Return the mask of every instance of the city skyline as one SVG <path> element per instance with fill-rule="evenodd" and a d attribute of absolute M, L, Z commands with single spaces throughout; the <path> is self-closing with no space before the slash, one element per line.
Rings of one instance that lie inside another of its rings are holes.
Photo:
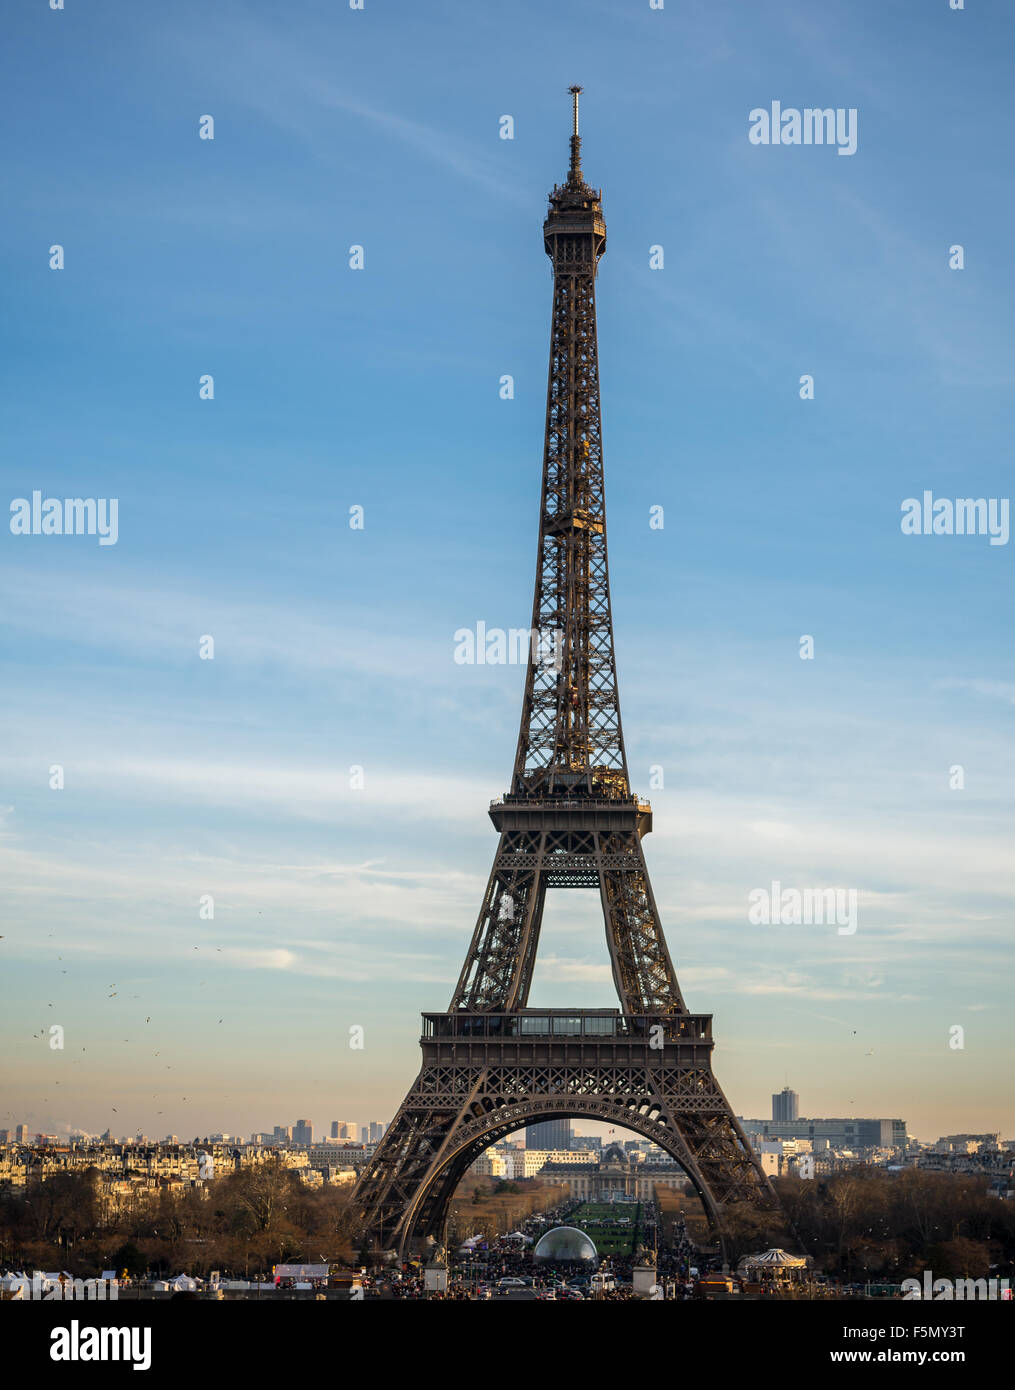
<path fill-rule="evenodd" d="M 44 11 L 9 21 L 18 67 L 3 98 L 31 116 L 10 155 L 12 196 L 1 244 L 15 268 L 4 351 L 8 497 L 118 497 L 118 542 L 0 532 L 6 663 L 0 825 L 7 1076 L 0 1125 L 203 1134 L 278 1112 L 393 1115 L 416 1066 L 420 1011 L 447 1007 L 496 842 L 484 810 L 509 782 L 522 668 L 454 660 L 459 630 L 524 627 L 531 595 L 549 298 L 540 228 L 548 188 L 562 176 L 561 105 L 567 81 L 582 80 L 585 174 L 603 192 L 611 239 L 598 290 L 614 609 L 631 777 L 656 811 L 646 854 L 671 952 L 691 1009 L 715 1015 L 717 1071 L 736 1115 L 762 1116 L 787 1065 L 811 1115 L 904 1116 L 916 1136 L 1015 1129 L 1015 1104 L 995 1080 L 1012 1035 L 1001 954 L 1009 948 L 1013 671 L 1006 548 L 972 536 L 904 536 L 899 507 L 910 496 L 1005 496 L 1012 356 L 1006 329 L 1013 286 L 1003 230 L 1013 194 L 999 174 L 1000 17 L 987 45 L 975 15 L 889 16 L 871 3 L 836 8 L 834 42 L 795 10 L 611 14 L 586 33 L 577 6 L 520 6 L 512 24 L 461 11 L 452 22 L 392 5 L 399 40 L 310 3 L 290 25 L 262 2 L 220 12 L 186 2 L 170 16 L 90 15 L 58 30 Z M 615 1005 L 599 903 L 578 894 L 548 907 L 534 1006 Z M 856 154 L 751 144 L 748 114 L 780 97 L 860 110 Z M 751 922 L 750 895 L 773 886 L 857 893 L 857 929 Z M 417 55 L 473 51 L 496 35 L 495 52 L 447 91 Z M 963 109 L 929 110 L 923 93 L 962 84 Z M 567 36 L 572 72 L 530 47 L 536 25 L 549 51 Z M 111 43 L 125 60 L 100 92 L 93 77 Z M 863 23 L 876 9 L 881 42 L 870 52 Z M 953 242 L 970 251 L 961 274 L 947 265 Z M 66 246 L 65 270 L 47 268 L 52 243 Z"/>
<path fill-rule="evenodd" d="M 895 1119 L 904 1121 L 908 1136 L 922 1144 L 933 1144 L 949 1133 L 941 1126 L 933 1133 L 915 1134 L 903 1114 L 862 1115 L 855 1110 L 849 1113 L 841 1112 L 786 1114 L 738 1113 L 737 1119 L 745 1123 L 797 1122 L 802 1126 L 809 1121 Z M 310 1121 L 313 1136 L 310 1142 L 315 1145 L 348 1144 L 358 1147 L 376 1144 L 390 1123 L 390 1118 L 382 1121 L 356 1122 L 356 1135 L 331 1135 L 332 1122 Z M 217 1135 L 244 1143 L 259 1142 L 282 1143 L 281 1130 L 289 1129 L 293 1146 L 305 1146 L 307 1141 L 296 1137 L 297 1122 L 286 1125 L 231 1129 L 220 1125 L 197 1132 L 197 1138 L 212 1141 Z M 172 1126 L 151 1132 L 137 1131 L 133 1134 L 110 1125 L 101 1131 L 71 1125 L 54 1137 L 62 1141 L 79 1134 L 93 1140 L 110 1131 L 118 1142 L 132 1142 L 140 1133 L 146 1142 L 159 1143 L 174 1135 L 182 1143 L 189 1143 L 194 1136 L 182 1133 Z M 570 1126 L 572 1138 L 598 1138 L 605 1142 L 649 1142 L 643 1134 L 604 1122 L 571 1119 Z M 50 1131 L 33 1129 L 28 1125 L 10 1123 L 0 1129 L 9 1128 L 12 1141 L 16 1130 L 26 1130 L 22 1142 L 29 1144 L 40 1135 L 50 1135 Z M 519 1143 L 538 1148 L 548 1146 L 529 1143 L 528 1131 L 538 1126 L 523 1126 L 507 1135 L 500 1143 Z M 1004 1143 L 1004 1131 L 989 1125 L 984 1129 L 964 1133 L 1000 1133 Z"/>

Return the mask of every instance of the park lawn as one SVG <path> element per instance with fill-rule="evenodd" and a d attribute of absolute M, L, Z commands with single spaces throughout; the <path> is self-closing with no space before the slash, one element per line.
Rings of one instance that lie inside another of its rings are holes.
<path fill-rule="evenodd" d="M 594 1243 L 600 1255 L 629 1255 L 634 1253 L 635 1238 L 640 1226 L 640 1204 L 583 1203 L 569 1218 L 569 1223 L 584 1229 Z M 620 1215 L 629 1216 L 632 1225 L 623 1227 L 601 1225 L 602 1221 L 607 1218 L 616 1219 Z"/>

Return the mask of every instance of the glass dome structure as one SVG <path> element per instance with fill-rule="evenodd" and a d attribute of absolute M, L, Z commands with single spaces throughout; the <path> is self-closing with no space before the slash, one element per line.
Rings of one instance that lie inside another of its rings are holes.
<path fill-rule="evenodd" d="M 533 1251 L 533 1258 L 537 1261 L 564 1262 L 586 1262 L 593 1264 L 598 1263 L 598 1252 L 592 1240 L 585 1232 L 570 1226 L 559 1226 L 547 1232 L 540 1238 Z"/>

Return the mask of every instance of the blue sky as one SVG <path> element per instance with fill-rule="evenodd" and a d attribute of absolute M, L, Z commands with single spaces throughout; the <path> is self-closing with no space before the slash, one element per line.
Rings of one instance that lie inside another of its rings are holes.
<path fill-rule="evenodd" d="M 809 1114 L 902 1115 L 918 1135 L 1015 1128 L 1012 1099 L 996 1085 L 1010 1043 L 1012 852 L 1012 549 L 975 536 L 903 537 L 899 504 L 910 495 L 1012 497 L 1013 362 L 1009 70 L 1015 18 L 1002 0 L 922 3 L 626 3 L 315 3 L 87 7 L 70 0 L 62 13 L 27 4 L 6 17 L 2 496 L 118 497 L 120 539 L 0 535 L 4 669 L 0 762 L 5 1088 L 0 1123 L 186 1135 L 340 1117 L 389 1118 L 416 1071 L 419 1010 L 447 1007 L 497 842 L 484 811 L 510 774 L 523 678 L 519 668 L 454 664 L 456 628 L 526 625 L 532 597 L 551 279 L 540 236 L 548 188 L 566 172 L 570 82 L 581 81 L 584 173 L 603 190 L 609 240 L 597 292 L 613 595 L 626 738 L 634 786 L 648 794 L 650 766 L 665 770 L 646 857 L 688 1004 L 715 1015 L 717 1073 L 738 1113 L 759 1116 L 787 1080 Z M 532 1003 L 613 1004 L 598 900 L 577 893 L 550 899 Z M 749 111 L 771 104 L 857 108 L 858 152 L 750 144 Z M 859 890 L 859 930 L 748 924 L 748 893 L 771 883 Z M 801 374 L 814 375 L 815 400 L 799 400 Z"/>

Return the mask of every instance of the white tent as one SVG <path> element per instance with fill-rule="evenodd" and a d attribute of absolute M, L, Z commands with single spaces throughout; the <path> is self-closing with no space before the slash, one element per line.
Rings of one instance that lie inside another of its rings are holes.
<path fill-rule="evenodd" d="M 191 1276 L 181 1273 L 173 1279 L 169 1281 L 169 1287 L 174 1291 L 196 1291 L 198 1287 L 197 1280 Z"/>

